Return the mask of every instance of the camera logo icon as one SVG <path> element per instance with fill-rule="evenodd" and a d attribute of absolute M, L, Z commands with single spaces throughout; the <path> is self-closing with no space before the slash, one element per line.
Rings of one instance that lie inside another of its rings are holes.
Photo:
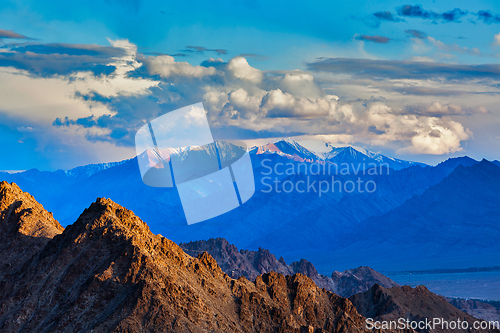
<path fill-rule="evenodd" d="M 173 187 L 177 189 L 188 224 L 198 223 L 231 211 L 249 200 L 255 192 L 254 177 L 250 155 L 245 144 L 241 142 L 225 141 L 214 141 L 202 103 L 197 103 L 165 114 L 151 121 L 139 129 L 135 138 L 136 150 L 140 172 L 143 181 L 146 185 L 154 187 Z"/>

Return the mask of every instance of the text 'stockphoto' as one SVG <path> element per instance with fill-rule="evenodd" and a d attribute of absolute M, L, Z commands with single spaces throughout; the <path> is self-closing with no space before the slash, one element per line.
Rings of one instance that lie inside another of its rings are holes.
<path fill-rule="evenodd" d="M 350 333 L 500 333 L 500 5 L 496 0 L 399 2 L 339 1 L 304 2 L 252 1 L 179 2 L 150 0 L 73 2 L 63 1 L 5 0 L 0 6 L 0 188 L 0 332 L 67 333 L 77 332 Z"/>

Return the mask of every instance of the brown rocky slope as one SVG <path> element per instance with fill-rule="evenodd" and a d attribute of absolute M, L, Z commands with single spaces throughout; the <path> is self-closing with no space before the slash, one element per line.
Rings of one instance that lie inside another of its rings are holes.
<path fill-rule="evenodd" d="M 201 240 L 178 244 L 184 251 L 192 256 L 196 256 L 205 251 L 209 253 L 217 262 L 223 271 L 233 278 L 243 276 L 252 281 L 259 275 L 273 271 L 288 275 L 300 273 L 309 277 L 320 287 L 333 292 L 343 297 L 349 297 L 366 291 L 376 284 L 385 288 L 400 287 L 396 282 L 369 267 L 360 267 L 339 272 L 333 272 L 331 277 L 319 274 L 312 263 L 304 259 L 287 265 L 282 256 L 278 259 L 266 249 L 259 248 L 258 251 L 238 250 L 236 246 L 229 243 L 225 238 L 212 238 L 207 240 Z M 444 299 L 458 309 L 469 314 L 474 317 L 482 320 L 500 322 L 500 305 L 496 302 L 489 303 L 477 300 L 452 299 L 444 297 Z"/>
<path fill-rule="evenodd" d="M 426 333 L 451 333 L 480 332 L 495 332 L 500 333 L 499 329 L 474 329 L 474 323 L 479 320 L 449 304 L 447 300 L 443 297 L 430 292 L 425 286 L 420 286 L 413 288 L 409 286 L 385 288 L 375 284 L 371 289 L 363 293 L 357 294 L 349 298 L 361 314 L 376 321 L 396 321 L 403 318 L 416 322 L 423 322 L 427 321 L 431 322 L 436 318 L 445 320 L 449 322 L 458 320 L 467 322 L 466 326 L 460 324 L 460 328 L 451 329 L 451 326 L 445 326 L 439 325 L 427 327 L 422 325 L 422 329 L 415 329 L 419 332 Z"/>
<path fill-rule="evenodd" d="M 6 237 L 23 235 L 23 244 L 34 244 L 16 265 L 4 274 L 0 283 L 0 331 L 5 332 L 348 332 L 365 332 L 365 320 L 356 310 L 349 300 L 317 287 L 311 279 L 301 274 L 289 276 L 273 273 L 258 276 L 254 283 L 242 278 L 235 280 L 226 275 L 208 253 L 202 253 L 196 258 L 189 256 L 176 244 L 159 235 L 152 234 L 147 225 L 130 211 L 107 199 L 99 199 L 83 212 L 77 221 L 63 230 L 29 195 L 22 193 L 16 185 L 3 182 L 0 186 L 2 205 L 0 244 L 7 243 Z"/>

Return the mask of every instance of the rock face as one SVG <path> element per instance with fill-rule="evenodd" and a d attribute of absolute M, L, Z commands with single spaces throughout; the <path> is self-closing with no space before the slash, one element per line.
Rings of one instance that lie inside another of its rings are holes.
<path fill-rule="evenodd" d="M 399 287 L 399 285 L 391 279 L 376 271 L 369 267 L 362 266 L 354 269 L 347 270 L 343 272 L 336 272 L 332 273 L 332 279 L 336 286 L 335 292 L 344 297 L 349 297 L 355 294 L 367 291 L 373 286 L 377 284 L 385 288 Z"/>
<path fill-rule="evenodd" d="M 243 276 L 252 281 L 260 274 L 268 273 L 272 271 L 286 275 L 291 275 L 300 273 L 309 277 L 320 287 L 333 292 L 344 297 L 349 297 L 357 293 L 363 292 L 370 289 L 375 283 L 387 288 L 399 286 L 396 282 L 368 267 L 360 267 L 342 272 L 337 272 L 332 273 L 331 277 L 319 274 L 313 264 L 304 259 L 287 265 L 282 256 L 277 260 L 275 256 L 265 249 L 260 248 L 258 251 L 240 250 L 239 252 L 235 245 L 230 244 L 226 239 L 220 238 L 190 242 L 188 243 L 181 243 L 180 247 L 190 255 L 196 256 L 205 251 L 209 253 L 219 264 L 223 271 L 233 278 L 238 278 Z"/>
<path fill-rule="evenodd" d="M 22 192 L 20 188 L 14 183 L 10 184 L 4 181 L 0 185 L 0 254 L 0 284 L 5 275 L 14 273 L 20 269 L 30 258 L 46 245 L 48 241 L 61 232 L 65 229 L 53 218 L 52 214 L 47 212 L 30 194 Z"/>
<path fill-rule="evenodd" d="M 254 281 L 257 276 L 272 271 L 286 275 L 294 275 L 294 270 L 286 264 L 283 258 L 278 259 L 266 249 L 259 248 L 259 251 L 238 250 L 236 246 L 231 244 L 225 238 L 212 238 L 208 240 L 203 240 L 186 243 L 180 243 L 179 246 L 187 253 L 193 256 L 196 256 L 203 252 L 208 252 L 217 262 L 223 271 L 233 278 L 245 277 L 249 280 Z"/>
<path fill-rule="evenodd" d="M 380 321 L 396 321 L 400 318 L 405 318 L 409 320 L 418 322 L 428 320 L 432 322 L 434 318 L 441 318 L 447 321 L 457 321 L 457 319 L 468 322 L 468 329 L 444 329 L 440 326 L 429 329 L 417 329 L 418 332 L 499 332 L 497 329 L 473 330 L 473 323 L 478 320 L 470 315 L 459 310 L 447 302 L 445 298 L 430 292 L 425 286 L 420 286 L 413 288 L 406 286 L 401 287 L 385 288 L 375 284 L 371 289 L 363 293 L 357 294 L 349 298 L 361 314 L 367 318 Z"/>
<path fill-rule="evenodd" d="M 130 211 L 107 199 L 99 199 L 83 212 L 76 222 L 63 231 L 57 222 L 29 195 L 21 192 L 17 186 L 2 183 L 0 244 L 6 244 L 7 237 L 22 238 L 22 244 L 30 244 L 29 252 L 20 257 L 12 242 L 6 250 L 20 258 L 13 269 L 9 270 L 3 275 L 0 285 L 0 331 L 7 332 L 254 332 L 366 332 L 365 321 L 349 300 L 317 287 L 311 279 L 301 274 L 286 276 L 274 272 L 258 275 L 253 283 L 242 277 L 235 281 L 224 273 L 213 258 L 205 251 L 193 259 L 174 243 L 159 235 L 152 234 L 147 225 Z"/>

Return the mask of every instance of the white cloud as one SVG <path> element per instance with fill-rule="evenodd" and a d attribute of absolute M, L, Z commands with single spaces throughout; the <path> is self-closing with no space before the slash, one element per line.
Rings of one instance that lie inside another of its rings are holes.
<path fill-rule="evenodd" d="M 417 131 L 417 135 L 413 136 L 411 140 L 411 146 L 403 148 L 398 151 L 399 153 L 428 154 L 438 155 L 452 153 L 462 150 L 460 142 L 469 139 L 471 133 L 463 128 L 461 124 L 450 120 L 445 122 L 443 119 L 429 118 L 422 118 L 419 125 L 415 130 Z"/>
<path fill-rule="evenodd" d="M 305 97 L 315 99 L 322 97 L 324 95 L 324 91 L 315 83 L 312 75 L 303 73 L 299 71 L 296 73 L 288 73 L 284 75 L 279 84 L 282 90 L 291 94 L 297 97 Z"/>
<path fill-rule="evenodd" d="M 186 62 L 176 62 L 173 56 L 165 55 L 160 55 L 162 56 L 150 57 L 146 57 L 143 61 L 148 71 L 151 75 L 159 74 L 162 78 L 169 78 L 173 76 L 187 77 L 200 78 L 206 76 L 214 75 L 217 70 L 213 67 L 194 66 Z"/>
<path fill-rule="evenodd" d="M 110 41 L 113 46 L 122 48 L 126 51 L 124 56 L 120 58 L 114 58 L 112 65 L 116 67 L 116 71 L 110 75 L 96 76 L 87 71 L 80 71 L 67 76 L 58 76 L 46 77 L 34 76 L 25 71 L 8 67 L 0 71 L 0 91 L 9 98 L 3 98 L 0 112 L 15 117 L 25 117 L 31 120 L 51 125 L 55 118 L 68 116 L 72 118 L 79 118 L 91 116 L 114 115 L 115 111 L 108 108 L 105 104 L 96 101 L 90 102 L 77 98 L 76 94 L 85 95 L 95 92 L 104 97 L 113 97 L 150 94 L 149 89 L 158 85 L 158 81 L 147 79 L 132 78 L 127 76 L 129 72 L 143 65 L 136 60 L 136 46 L 125 40 Z"/>
<path fill-rule="evenodd" d="M 116 145 L 127 145 L 115 129 L 131 133 L 146 120 L 171 110 L 202 101 L 213 129 L 236 128 L 240 131 L 253 132 L 257 136 L 266 131 L 272 135 L 296 133 L 312 136 L 319 134 L 331 137 L 333 142 L 367 142 L 379 144 L 390 142 L 403 147 L 400 152 L 422 154 L 443 154 L 459 151 L 461 142 L 470 138 L 470 133 L 460 123 L 442 116 L 464 114 L 464 108 L 454 103 L 443 103 L 436 101 L 412 113 L 405 109 L 403 104 L 396 108 L 382 98 L 372 99 L 353 98 L 348 102 L 332 94 L 335 90 L 326 90 L 320 87 L 312 75 L 299 70 L 283 72 L 266 73 L 252 67 L 243 56 L 234 58 L 226 62 L 212 59 L 198 66 L 176 61 L 173 57 L 165 55 L 144 57 L 137 53 L 136 46 L 125 40 L 111 42 L 113 46 L 125 49 L 125 55 L 113 59 L 112 65 L 118 69 L 110 75 L 95 76 L 88 72 L 78 72 L 65 77 L 39 78 L 17 70 L 0 71 L 0 90 L 15 96 L 4 103 L 2 112 L 19 117 L 25 116 L 35 122 L 27 126 L 47 130 L 52 138 L 58 133 L 67 140 L 66 148 L 73 145 L 69 138 L 73 135 L 75 139 L 74 144 L 91 147 L 99 142 L 99 149 L 109 149 Z M 128 75 L 144 65 L 149 75 L 159 75 L 160 81 Z M 422 81 L 400 81 L 384 83 L 393 86 L 418 86 Z M 111 100 L 75 98 L 75 93 L 92 96 L 93 91 Z M 370 81 L 362 87 L 371 97 L 379 93 Z M 71 121 L 61 122 L 59 127 L 50 126 L 56 117 L 63 119 L 67 116 Z M 352 94 L 357 94 L 356 85 L 343 85 Z M 76 119 L 94 117 L 78 126 Z M 35 130 L 28 135 L 39 135 L 39 131 Z M 102 126 L 97 122 L 100 116 L 102 120 Z M 82 140 L 89 141 L 83 145 Z"/>
<path fill-rule="evenodd" d="M 253 67 L 242 57 L 235 58 L 226 63 L 219 60 L 211 60 L 207 62 L 208 67 L 190 65 L 186 63 L 178 63 L 171 57 L 147 57 L 149 66 L 155 64 L 155 73 L 169 73 L 164 77 L 169 77 L 175 69 L 177 83 L 189 82 L 187 85 L 165 86 L 163 93 L 177 96 L 179 105 L 197 102 L 196 98 L 202 98 L 212 125 L 221 128 L 231 126 L 256 132 L 271 131 L 285 135 L 291 132 L 297 132 L 312 136 L 321 133 L 350 133 L 343 135 L 342 140 L 357 141 L 361 140 L 378 144 L 395 142 L 404 147 L 399 152 L 419 154 L 443 154 L 460 151 L 460 142 L 468 139 L 470 133 L 459 123 L 442 116 L 449 115 L 464 114 L 463 109 L 459 104 L 434 102 L 420 109 L 414 114 L 405 113 L 404 109 L 394 109 L 385 102 L 361 101 L 346 103 L 334 95 L 328 94 L 316 83 L 312 75 L 299 71 L 293 71 L 268 75 Z M 216 79 L 204 80 L 206 75 Z M 338 139 L 340 134 L 332 134 Z"/>
<path fill-rule="evenodd" d="M 131 156 L 132 149 L 128 147 L 120 147 L 111 142 L 96 139 L 110 136 L 111 129 L 95 127 L 87 128 L 75 125 L 59 127 L 51 125 L 57 117 L 75 119 L 116 115 L 117 111 L 100 101 L 85 100 L 79 97 L 95 93 L 108 98 L 145 95 L 150 94 L 150 88 L 157 86 L 158 81 L 129 77 L 128 73 L 143 65 L 136 58 L 136 46 L 125 40 L 109 41 L 116 47 L 125 48 L 125 56 L 113 58 L 112 64 L 116 69 L 112 74 L 97 76 L 88 71 L 80 71 L 67 75 L 54 75 L 49 77 L 37 76 L 29 72 L 11 67 L 3 67 L 0 71 L 0 92 L 9 98 L 3 98 L 0 107 L 0 116 L 4 125 L 16 128 L 23 136 L 20 142 L 35 141 L 37 151 L 52 157 L 59 168 L 70 168 L 81 164 L 124 159 Z"/>
<path fill-rule="evenodd" d="M 261 82 L 263 78 L 263 75 L 261 71 L 257 69 L 250 66 L 245 58 L 241 57 L 235 57 L 229 61 L 227 66 L 228 72 L 232 74 L 235 78 L 245 80 L 257 84 Z"/>
<path fill-rule="evenodd" d="M 426 108 L 426 111 L 430 114 L 460 114 L 462 113 L 462 109 L 460 105 L 452 104 L 442 104 L 438 102 L 434 102 Z"/>
<path fill-rule="evenodd" d="M 398 150 L 398 153 L 425 154 L 432 154 L 436 155 L 456 152 L 461 150 L 461 142 L 469 139 L 471 134 L 469 130 L 464 129 L 461 124 L 448 118 L 439 118 L 435 117 L 400 114 L 393 112 L 391 107 L 381 102 L 375 102 L 368 106 L 357 111 L 358 115 L 355 121 L 351 121 L 351 125 L 355 128 L 358 135 L 358 140 L 352 140 L 360 142 L 359 138 L 374 144 L 374 140 L 378 140 L 378 144 L 390 142 L 398 142 L 406 147 Z M 350 122 L 351 118 L 346 118 L 346 122 Z M 356 112 L 351 107 L 352 113 Z"/>
<path fill-rule="evenodd" d="M 40 123 L 51 124 L 55 118 L 68 116 L 76 118 L 85 117 L 93 114 L 99 116 L 106 114 L 114 114 L 107 107 L 99 103 L 94 103 L 90 104 L 82 100 L 75 97 L 75 84 L 69 83 L 67 79 L 60 77 L 47 78 L 30 76 L 29 73 L 16 69 L 8 68 L 0 72 L 0 91 L 9 98 L 2 98 L 2 103 L 0 107 L 0 112 L 11 117 L 26 118 Z"/>
<path fill-rule="evenodd" d="M 500 31 L 498 34 L 494 35 L 494 43 L 492 44 L 499 46 L 500 46 Z"/>

